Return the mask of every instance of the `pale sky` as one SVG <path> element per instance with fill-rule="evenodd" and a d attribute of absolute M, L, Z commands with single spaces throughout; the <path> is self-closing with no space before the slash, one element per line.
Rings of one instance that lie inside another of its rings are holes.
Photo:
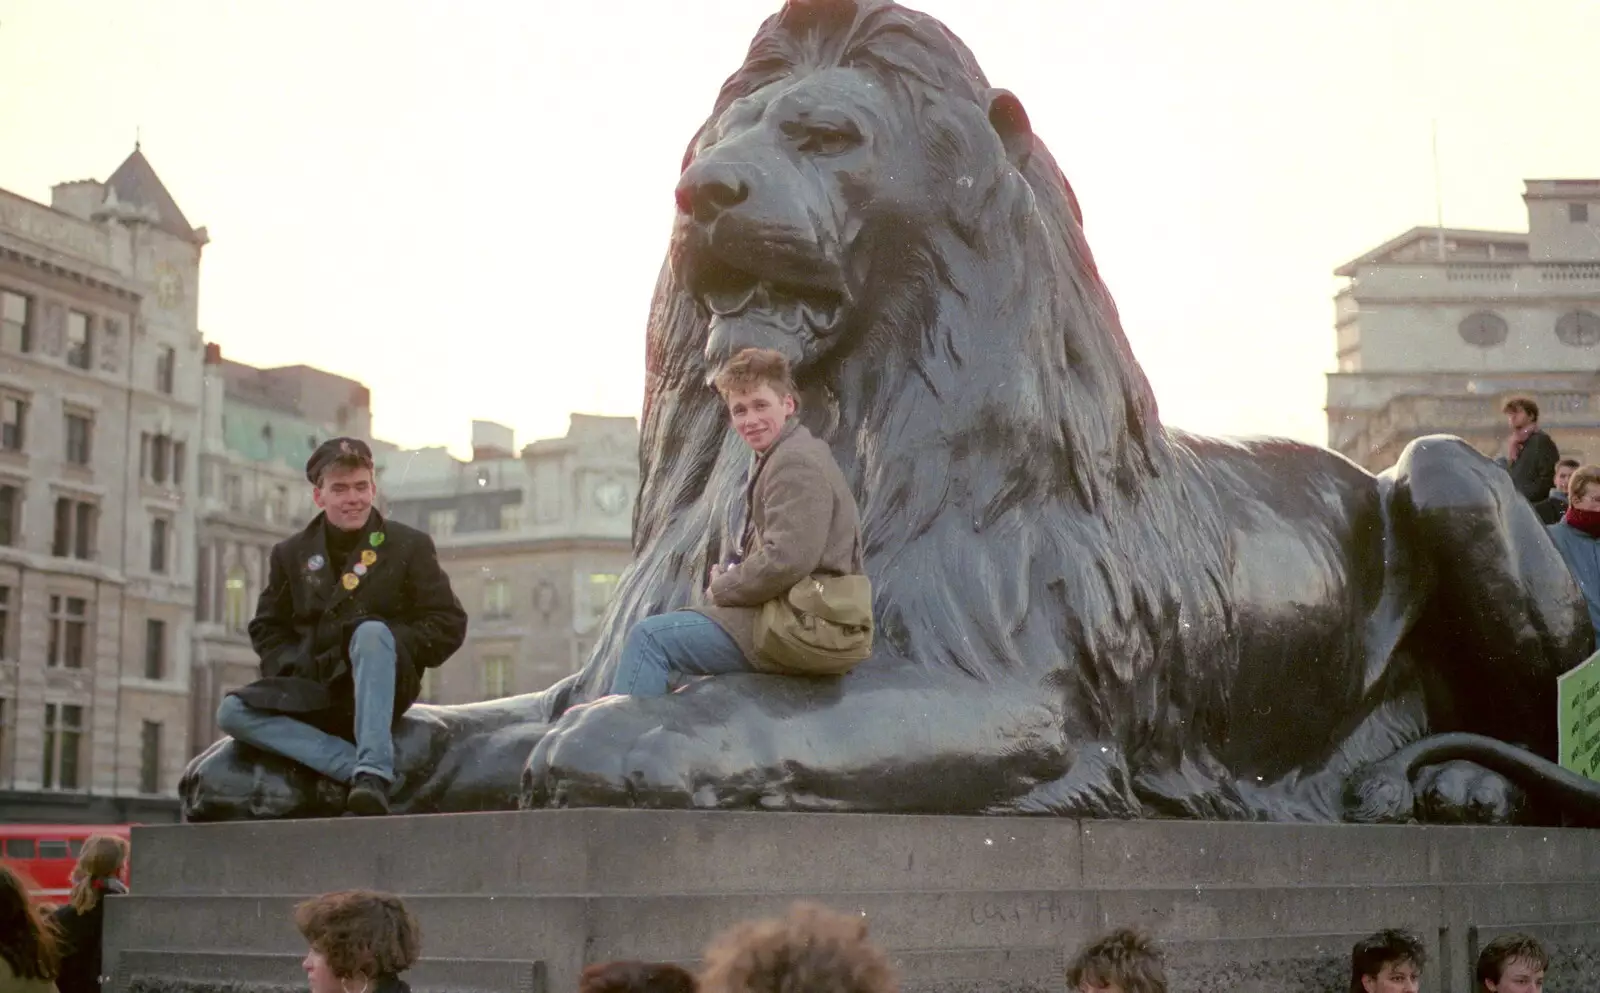
<path fill-rule="evenodd" d="M 672 191 L 683 150 L 774 0 L 613 0 L 607 3 L 386 0 L 0 0 L 0 187 L 47 203 L 53 182 L 109 175 L 142 132 L 144 151 L 192 223 L 209 227 L 200 291 L 201 330 L 231 358 L 259 365 L 307 363 L 362 380 L 372 388 L 376 434 L 404 445 L 466 445 L 472 417 L 513 425 L 521 442 L 563 433 L 570 411 L 636 415 L 641 404 L 644 320 L 672 218 Z M 1600 135 L 1588 106 L 1600 88 L 1600 4 L 1590 0 L 924 0 L 974 51 L 993 84 L 1014 90 L 1076 189 L 1092 245 L 1169 424 L 1207 432 L 1325 439 L 1323 374 L 1333 368 L 1332 269 L 1436 213 L 1430 130 L 1436 120 L 1446 224 L 1525 231 L 1522 179 L 1600 176 Z"/>

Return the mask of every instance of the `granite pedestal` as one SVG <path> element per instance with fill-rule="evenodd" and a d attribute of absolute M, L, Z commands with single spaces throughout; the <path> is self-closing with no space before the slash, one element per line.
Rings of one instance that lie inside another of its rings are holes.
<path fill-rule="evenodd" d="M 1099 821 L 1043 819 L 578 810 L 560 810 L 339 820 L 164 826 L 133 831 L 132 895 L 110 901 L 105 941 L 110 990 L 253 989 L 305 985 L 297 965 L 306 950 L 290 922 L 292 905 L 310 894 L 345 888 L 378 888 L 402 894 L 423 924 L 424 960 L 410 977 L 415 990 L 573 991 L 583 964 L 621 958 L 693 961 L 721 928 L 750 916 L 778 914 L 799 897 L 869 916 L 874 936 L 893 953 L 909 993 L 1063 992 L 1062 958 L 1087 937 L 1124 923 L 1149 930 L 1166 944 L 1173 991 L 1343 992 L 1350 945 L 1383 925 L 1421 932 L 1431 955 L 1424 986 L 1431 993 L 1467 993 L 1479 945 L 1506 930 L 1526 930 L 1547 939 L 1556 953 L 1546 990 L 1557 993 L 1600 990 L 1600 831 Z"/>

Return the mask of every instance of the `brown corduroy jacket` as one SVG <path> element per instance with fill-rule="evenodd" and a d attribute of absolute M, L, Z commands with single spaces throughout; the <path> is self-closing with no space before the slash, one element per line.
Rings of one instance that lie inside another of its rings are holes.
<path fill-rule="evenodd" d="M 860 520 L 854 497 L 828 446 L 796 421 L 789 426 L 759 464 L 748 510 L 752 526 L 739 563 L 713 580 L 708 588 L 712 604 L 691 608 L 719 623 L 757 668 L 776 672 L 778 667 L 757 657 L 754 648 L 754 624 L 762 603 L 784 596 L 793 585 L 811 575 L 845 575 L 862 573 Z"/>

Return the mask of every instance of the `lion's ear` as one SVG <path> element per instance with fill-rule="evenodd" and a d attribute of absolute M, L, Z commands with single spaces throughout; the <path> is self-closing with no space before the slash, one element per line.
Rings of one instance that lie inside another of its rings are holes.
<path fill-rule="evenodd" d="M 1000 138 L 1008 158 L 1019 170 L 1025 166 L 1033 148 L 1033 134 L 1028 116 L 1019 99 L 1010 91 L 1002 89 L 992 89 L 989 93 L 988 118 Z"/>

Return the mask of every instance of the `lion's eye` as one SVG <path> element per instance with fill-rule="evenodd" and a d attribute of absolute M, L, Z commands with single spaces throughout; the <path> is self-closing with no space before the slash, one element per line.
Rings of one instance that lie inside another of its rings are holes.
<path fill-rule="evenodd" d="M 816 155 L 837 155 L 852 150 L 860 144 L 861 140 L 860 134 L 853 127 L 826 125 L 813 125 L 803 129 L 800 138 L 799 148 L 804 153 Z"/>

